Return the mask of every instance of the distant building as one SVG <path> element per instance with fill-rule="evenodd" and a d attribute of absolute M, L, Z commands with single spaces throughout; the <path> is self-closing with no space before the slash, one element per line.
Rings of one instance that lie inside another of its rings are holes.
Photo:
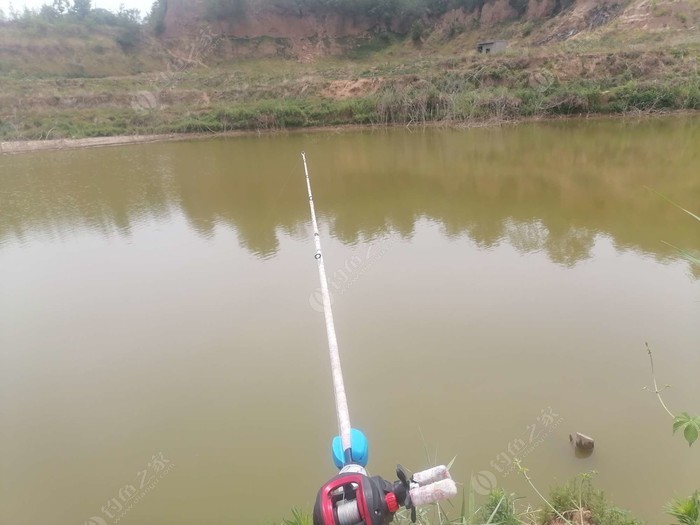
<path fill-rule="evenodd" d="M 477 52 L 483 54 L 496 53 L 505 51 L 507 47 L 507 42 L 504 40 L 495 40 L 491 41 L 486 41 L 477 43 Z"/>

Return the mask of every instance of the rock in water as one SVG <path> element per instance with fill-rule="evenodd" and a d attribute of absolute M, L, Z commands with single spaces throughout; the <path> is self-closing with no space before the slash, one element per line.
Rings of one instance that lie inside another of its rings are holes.
<path fill-rule="evenodd" d="M 586 451 L 592 451 L 594 447 L 594 439 L 581 433 L 578 432 L 573 435 L 569 434 L 570 442 L 574 443 L 575 447 L 578 449 Z"/>

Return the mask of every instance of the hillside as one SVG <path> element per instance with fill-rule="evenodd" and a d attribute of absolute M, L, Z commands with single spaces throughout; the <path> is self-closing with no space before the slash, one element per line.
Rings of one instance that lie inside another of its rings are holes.
<path fill-rule="evenodd" d="M 320 0 L 261 0 L 251 4 L 226 0 L 168 0 L 163 17 L 163 37 L 165 42 L 174 42 L 191 37 L 204 28 L 226 38 L 224 57 L 243 57 L 279 56 L 308 60 L 321 56 L 342 54 L 352 47 L 374 38 L 389 40 L 393 37 L 411 35 L 415 40 L 426 41 L 435 48 L 453 39 L 460 45 L 472 45 L 481 39 L 506 38 L 519 47 L 539 47 L 550 44 L 595 36 L 602 39 L 621 34 L 645 34 L 665 41 L 686 38 L 689 33 L 697 33 L 700 20 L 700 2 L 695 0 L 426 0 L 415 2 L 396 0 L 348 1 L 345 9 L 343 0 L 333 3 Z M 238 5 L 232 12 L 223 6 Z"/>
<path fill-rule="evenodd" d="M 700 0 L 247 0 L 157 0 L 147 23 L 139 26 L 128 11 L 114 15 L 102 9 L 94 9 L 89 17 L 81 20 L 63 20 L 43 13 L 0 23 L 0 74 L 44 76 L 91 77 L 127 75 L 165 70 L 175 62 L 193 60 L 190 65 L 227 65 L 242 58 L 255 59 L 271 57 L 309 61 L 328 56 L 353 55 L 358 48 L 365 53 L 382 49 L 405 39 L 409 49 L 420 47 L 424 53 L 471 52 L 477 41 L 496 38 L 508 40 L 510 49 L 540 49 L 563 42 L 587 45 L 593 40 L 610 44 L 613 52 L 621 46 L 642 42 L 659 47 L 700 40 Z M 202 34 L 217 40 L 216 50 L 202 43 Z"/>
<path fill-rule="evenodd" d="M 642 112 L 700 108 L 700 77 L 698 73 L 700 0 L 403 0 L 377 0 L 365 5 L 361 0 L 260 0 L 251 4 L 237 0 L 159 0 L 147 22 L 140 23 L 124 12 L 104 24 L 104 14 L 94 10 L 84 18 L 27 16 L 19 20 L 0 22 L 0 139 L 38 140 L 119 135 L 269 129 L 350 124 L 412 124 L 429 122 L 464 123 L 558 115 Z M 481 55 L 476 52 L 477 41 L 502 38 L 509 44 L 504 54 Z"/>

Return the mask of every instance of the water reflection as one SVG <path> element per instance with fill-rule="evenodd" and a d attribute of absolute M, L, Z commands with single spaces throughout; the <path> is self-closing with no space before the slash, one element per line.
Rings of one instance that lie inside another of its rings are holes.
<path fill-rule="evenodd" d="M 88 230 L 103 236 L 127 236 L 144 221 L 168 221 L 172 214 L 180 212 L 202 237 L 212 237 L 220 224 L 234 228 L 243 247 L 259 257 L 272 257 L 279 248 L 278 233 L 297 234 L 308 221 L 299 151 L 308 151 L 320 216 L 330 224 L 333 235 L 348 244 L 394 231 L 410 238 L 420 217 L 439 222 L 448 236 L 466 235 L 480 247 L 489 248 L 506 241 L 523 253 L 542 251 L 555 263 L 569 267 L 589 257 L 597 235 L 610 237 L 618 249 L 644 252 L 662 259 L 678 257 L 676 251 L 661 241 L 689 250 L 700 248 L 697 224 L 645 188 L 649 186 L 691 207 L 700 200 L 700 118 L 671 118 L 640 121 L 560 122 L 463 131 L 437 130 L 247 137 L 10 157 L 0 159 L 0 246 L 14 241 L 29 242 L 34 238 L 59 239 Z"/>

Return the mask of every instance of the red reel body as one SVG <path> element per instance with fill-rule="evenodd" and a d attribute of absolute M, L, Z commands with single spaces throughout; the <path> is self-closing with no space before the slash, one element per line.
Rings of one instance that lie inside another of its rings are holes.
<path fill-rule="evenodd" d="M 313 518 L 314 525 L 385 525 L 393 519 L 394 514 L 399 508 L 395 493 L 395 486 L 379 477 L 370 477 L 366 475 L 361 467 L 355 465 L 333 478 L 319 490 L 314 509 Z"/>

